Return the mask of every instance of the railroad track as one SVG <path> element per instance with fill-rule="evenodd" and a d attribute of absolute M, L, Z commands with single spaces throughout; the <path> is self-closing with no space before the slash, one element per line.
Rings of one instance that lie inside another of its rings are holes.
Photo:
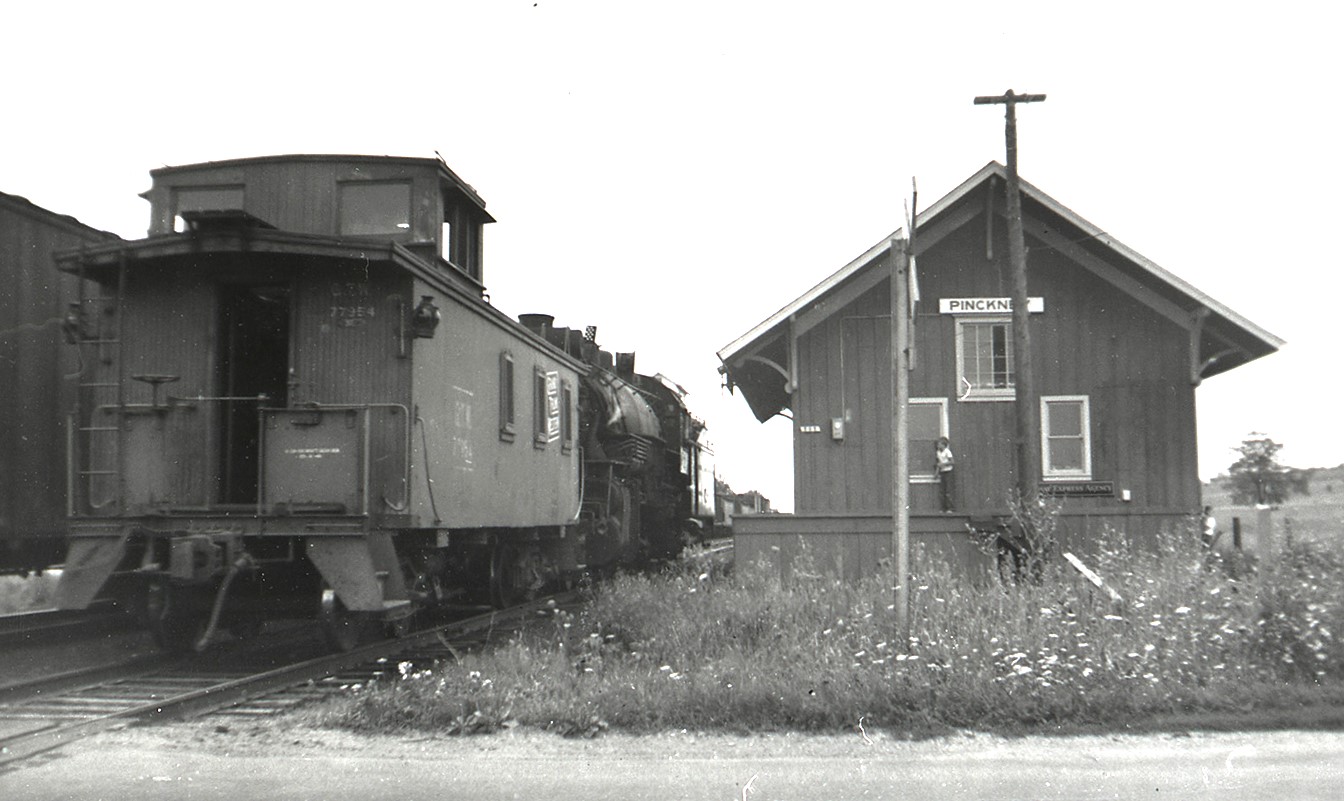
<path fill-rule="evenodd" d="M 70 639 L 106 633 L 110 630 L 131 628 L 135 625 L 132 617 L 120 611 L 109 602 L 87 610 L 75 611 L 47 610 L 0 615 L 0 650 L 28 645 L 45 644 L 61 638 Z"/>
<path fill-rule="evenodd" d="M 0 688 L 0 773 L 13 764 L 93 734 L 129 723 L 178 720 L 231 708 L 231 714 L 254 717 L 273 714 L 352 685 L 397 675 L 400 662 L 421 664 L 454 657 L 491 639 L 516 631 L 531 620 L 577 605 L 577 595 L 566 594 L 426 628 L 397 639 L 366 644 L 347 652 L 300 659 L 276 666 L 260 665 L 274 659 L 262 649 L 228 655 L 213 666 L 206 666 L 205 655 L 171 661 L 137 659 L 120 664 Z"/>

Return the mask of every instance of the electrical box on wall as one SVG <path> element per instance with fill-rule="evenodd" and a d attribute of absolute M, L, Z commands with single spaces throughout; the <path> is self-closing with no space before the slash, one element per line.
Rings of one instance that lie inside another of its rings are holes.
<path fill-rule="evenodd" d="M 840 441 L 844 439 L 844 419 L 838 417 L 831 420 L 831 438 L 836 441 Z"/>

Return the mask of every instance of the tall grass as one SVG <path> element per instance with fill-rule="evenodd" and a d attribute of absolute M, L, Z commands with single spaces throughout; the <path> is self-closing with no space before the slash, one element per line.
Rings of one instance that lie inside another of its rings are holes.
<path fill-rule="evenodd" d="M 892 576 L 886 574 L 856 585 L 842 583 L 798 563 L 788 584 L 766 565 L 742 565 L 732 574 L 687 565 L 659 576 L 624 576 L 603 587 L 579 615 L 561 614 L 495 650 L 415 673 L 407 665 L 401 680 L 374 686 L 318 710 L 319 721 L 339 727 L 476 732 L 520 724 L 570 734 L 593 734 L 611 727 L 634 731 L 681 729 L 752 731 L 791 729 L 821 731 L 879 727 L 910 732 L 952 727 L 1011 728 L 1099 724 L 1119 727 L 1161 714 L 1292 708 L 1305 702 L 1344 703 L 1344 603 L 1344 563 L 1315 545 L 1290 542 L 1273 565 L 1228 562 L 1201 549 L 1194 531 L 1163 537 L 1154 551 L 1134 551 L 1119 536 L 1106 536 L 1092 565 L 1122 597 L 1117 603 L 1055 559 L 1032 580 L 1016 583 L 961 576 L 945 565 L 924 557 L 911 585 L 912 628 L 907 640 L 895 634 Z"/>

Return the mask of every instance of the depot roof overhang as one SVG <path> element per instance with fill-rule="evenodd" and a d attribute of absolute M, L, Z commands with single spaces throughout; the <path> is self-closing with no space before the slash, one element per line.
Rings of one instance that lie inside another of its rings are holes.
<path fill-rule="evenodd" d="M 1024 227 L 1028 248 L 1052 249 L 1186 330 L 1191 335 L 1191 379 L 1193 384 L 1279 350 L 1285 342 L 1127 246 L 1026 181 L 1021 181 Z M 796 386 L 796 338 L 852 300 L 887 279 L 892 240 L 908 241 L 904 229 L 898 229 L 717 352 L 730 388 L 740 388 L 755 416 L 763 421 L 789 407 Z M 916 256 L 927 251 L 944 237 L 989 210 L 1005 217 L 1006 168 L 992 161 L 919 215 L 915 222 Z"/>

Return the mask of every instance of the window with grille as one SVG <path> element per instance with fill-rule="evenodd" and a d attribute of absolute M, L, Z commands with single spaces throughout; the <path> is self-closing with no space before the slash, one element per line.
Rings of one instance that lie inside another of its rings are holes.
<path fill-rule="evenodd" d="M 1013 372 L 1012 326 L 1010 318 L 978 319 L 957 320 L 957 335 L 958 398 L 963 401 L 982 400 L 1012 400 L 1015 395 L 1015 378 Z"/>

